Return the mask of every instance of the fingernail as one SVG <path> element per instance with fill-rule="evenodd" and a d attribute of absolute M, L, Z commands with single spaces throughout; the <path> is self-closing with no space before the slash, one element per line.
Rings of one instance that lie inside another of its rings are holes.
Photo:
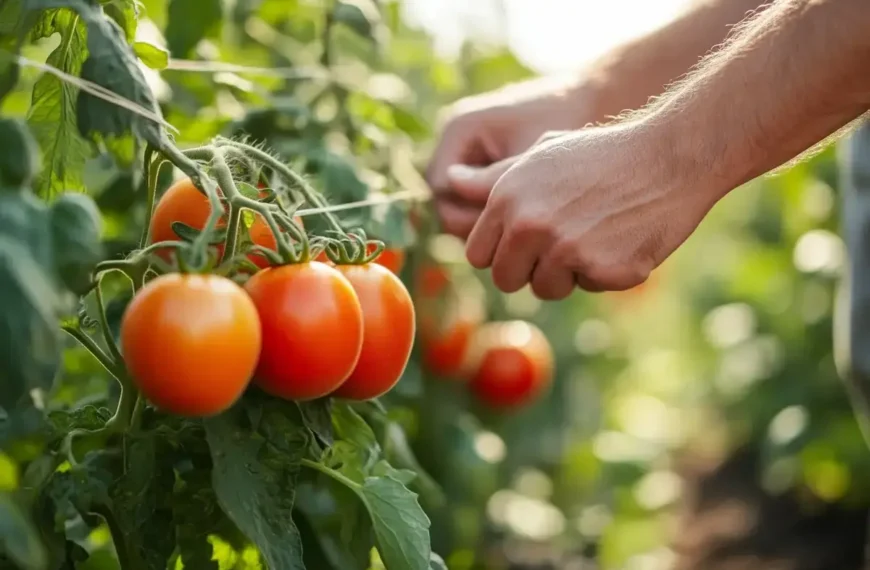
<path fill-rule="evenodd" d="M 455 164 L 448 167 L 447 172 L 449 178 L 456 180 L 469 180 L 475 177 L 476 171 L 473 167 L 461 164 Z"/>

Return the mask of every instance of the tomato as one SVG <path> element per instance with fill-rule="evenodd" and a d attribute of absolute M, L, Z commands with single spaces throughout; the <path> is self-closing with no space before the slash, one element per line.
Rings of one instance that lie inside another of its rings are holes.
<path fill-rule="evenodd" d="M 150 226 L 152 243 L 179 239 L 172 229 L 172 223 L 177 221 L 199 230 L 203 228 L 210 214 L 210 205 L 207 197 L 198 190 L 189 178 L 185 178 L 173 184 L 162 196 L 155 207 Z M 277 251 L 277 242 L 265 219 L 260 214 L 255 214 L 254 220 L 248 231 L 253 244 Z M 262 255 L 251 253 L 247 257 L 260 268 L 268 267 L 270 262 Z M 168 261 L 170 249 L 159 249 L 156 253 Z M 224 217 L 219 223 L 217 227 L 225 227 L 227 222 Z M 216 246 L 220 257 L 223 253 L 223 244 Z M 302 224 L 301 218 L 295 217 L 296 222 Z"/>
<path fill-rule="evenodd" d="M 334 392 L 334 396 L 357 400 L 366 400 L 378 397 L 390 390 L 399 380 L 409 360 L 414 340 L 416 326 L 414 306 L 409 293 L 399 278 L 385 267 L 373 263 L 364 265 L 342 265 L 337 267 L 351 283 L 359 299 L 363 314 L 364 332 L 361 353 L 357 364 L 349 378 Z"/>
<path fill-rule="evenodd" d="M 374 261 L 372 262 L 385 267 L 395 274 L 398 275 L 403 267 L 405 260 L 405 254 L 403 250 L 396 248 L 385 248 Z M 324 250 L 314 260 L 326 263 L 331 263 Z M 375 246 L 371 244 L 367 246 L 367 254 L 371 254 L 375 250 Z"/>
<path fill-rule="evenodd" d="M 450 274 L 445 266 L 434 264 L 427 264 L 420 267 L 415 279 L 415 292 L 425 298 L 433 298 L 439 296 L 447 288 L 450 283 Z"/>
<path fill-rule="evenodd" d="M 262 328 L 263 346 L 254 382 L 271 394 L 290 400 L 310 400 L 333 393 L 350 375 L 358 362 L 363 342 L 363 315 L 360 302 L 350 282 L 336 269 L 326 264 L 317 261 L 269 268 L 257 273 L 248 280 L 245 287 L 257 308 Z"/>
<path fill-rule="evenodd" d="M 241 288 L 229 279 L 214 275 L 193 275 L 167 274 L 152 280 L 135 295 L 122 317 L 121 328 L 121 347 L 128 371 L 144 396 L 159 408 L 171 413 L 188 416 L 207 416 L 219 413 L 228 408 L 241 396 L 253 375 L 261 350 L 260 322 L 254 304 Z"/>
<path fill-rule="evenodd" d="M 476 333 L 471 346 L 468 368 L 470 373 L 469 388 L 478 399 L 494 408 L 511 408 L 530 403 L 539 397 L 551 384 L 554 365 L 554 358 L 550 344 L 539 328 L 525 321 L 510 321 L 484 324 Z"/>
<path fill-rule="evenodd" d="M 385 267 L 398 276 L 404 266 L 405 258 L 405 254 L 403 250 L 396 248 L 385 248 L 373 262 Z M 372 253 L 375 249 L 374 245 L 369 245 L 367 248 L 367 253 Z"/>
<path fill-rule="evenodd" d="M 434 374 L 445 377 L 457 376 L 461 371 L 472 336 L 479 325 L 476 319 L 460 317 L 446 326 L 437 327 L 430 320 L 422 322 L 422 358 L 424 366 Z"/>

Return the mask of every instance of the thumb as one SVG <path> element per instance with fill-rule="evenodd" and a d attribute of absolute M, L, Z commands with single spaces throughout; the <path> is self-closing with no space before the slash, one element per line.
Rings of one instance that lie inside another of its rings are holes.
<path fill-rule="evenodd" d="M 457 195 L 468 200 L 478 202 L 485 202 L 499 178 L 513 165 L 516 159 L 512 157 L 484 167 L 473 166 L 462 164 L 455 164 L 450 166 L 446 172 L 450 183 Z"/>

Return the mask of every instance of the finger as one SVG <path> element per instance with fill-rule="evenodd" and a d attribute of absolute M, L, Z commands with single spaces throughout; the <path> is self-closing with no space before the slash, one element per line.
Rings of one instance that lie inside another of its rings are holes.
<path fill-rule="evenodd" d="M 483 207 L 478 205 L 472 205 L 467 202 L 446 197 L 436 199 L 435 204 L 436 211 L 438 215 L 442 231 L 463 239 L 467 238 L 483 211 Z"/>
<path fill-rule="evenodd" d="M 478 164 L 482 162 L 486 162 L 483 150 L 477 142 L 476 129 L 474 122 L 467 119 L 459 118 L 449 123 L 444 130 L 427 169 L 426 178 L 430 187 L 436 192 L 450 190 L 450 182 L 447 173 L 448 168 L 455 164 Z"/>
<path fill-rule="evenodd" d="M 572 270 L 560 263 L 551 255 L 545 255 L 534 268 L 531 279 L 532 292 L 539 298 L 545 300 L 560 300 L 568 297 L 573 291 L 575 287 L 575 276 Z"/>
<path fill-rule="evenodd" d="M 466 257 L 471 265 L 479 269 L 485 269 L 491 265 L 497 248 L 502 237 L 502 212 L 489 207 L 484 209 L 467 238 L 466 251 Z"/>
<path fill-rule="evenodd" d="M 591 279 L 582 274 L 574 274 L 575 282 L 578 287 L 583 290 L 590 293 L 599 293 L 606 290 L 597 283 Z"/>
<path fill-rule="evenodd" d="M 457 195 L 470 201 L 485 203 L 491 193 L 493 188 L 501 177 L 516 161 L 518 157 L 511 157 L 484 167 L 477 167 L 464 164 L 453 164 L 447 170 L 447 176 L 450 185 Z"/>
<path fill-rule="evenodd" d="M 548 239 L 546 235 L 536 232 L 511 231 L 504 234 L 497 248 L 492 265 L 492 276 L 494 284 L 502 291 L 508 293 L 519 291 L 531 281 L 532 274 L 539 259 L 546 250 Z"/>

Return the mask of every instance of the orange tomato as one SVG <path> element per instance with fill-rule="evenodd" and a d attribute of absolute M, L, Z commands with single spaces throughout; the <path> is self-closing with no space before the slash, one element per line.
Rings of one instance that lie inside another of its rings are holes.
<path fill-rule="evenodd" d="M 343 265 L 337 267 L 351 283 L 360 301 L 363 316 L 364 330 L 361 354 L 354 370 L 348 379 L 334 392 L 334 396 L 357 400 L 366 400 L 378 397 L 390 390 L 400 379 L 410 357 L 415 335 L 415 311 L 410 295 L 401 281 L 388 268 L 375 264 L 360 265 Z"/>
<path fill-rule="evenodd" d="M 269 268 L 257 273 L 248 280 L 245 286 L 259 313 L 262 330 L 263 346 L 254 382 L 271 394 L 290 400 L 310 400 L 332 393 L 350 376 L 358 361 L 363 343 L 363 316 L 360 302 L 350 282 L 337 269 L 316 261 Z"/>
<path fill-rule="evenodd" d="M 174 183 L 160 198 L 153 212 L 150 229 L 152 243 L 179 239 L 172 228 L 172 223 L 177 221 L 199 230 L 203 228 L 210 214 L 210 205 L 207 197 L 196 188 L 190 178 L 184 178 Z M 260 214 L 255 214 L 254 220 L 248 231 L 253 244 L 277 251 L 277 240 L 265 220 Z M 269 266 L 268 260 L 259 254 L 251 253 L 247 257 L 261 269 Z M 158 249 L 157 254 L 168 261 L 170 249 Z M 227 220 L 223 217 L 217 226 L 220 228 L 226 227 Z M 223 244 L 216 246 L 220 257 L 223 253 Z M 304 228 L 300 217 L 294 219 Z"/>
<path fill-rule="evenodd" d="M 134 296 L 122 318 L 120 340 L 127 369 L 144 396 L 159 408 L 171 413 L 188 416 L 207 416 L 219 413 L 228 408 L 240 397 L 251 380 L 261 350 L 261 329 L 255 306 L 242 289 L 231 280 L 215 275 L 194 275 L 166 274 L 148 283 Z"/>
<path fill-rule="evenodd" d="M 478 399 L 494 408 L 513 408 L 530 403 L 539 397 L 551 384 L 554 365 L 554 358 L 550 344 L 539 328 L 525 321 L 486 323 L 478 330 L 473 339 L 467 366 L 470 373 L 469 388 Z"/>

